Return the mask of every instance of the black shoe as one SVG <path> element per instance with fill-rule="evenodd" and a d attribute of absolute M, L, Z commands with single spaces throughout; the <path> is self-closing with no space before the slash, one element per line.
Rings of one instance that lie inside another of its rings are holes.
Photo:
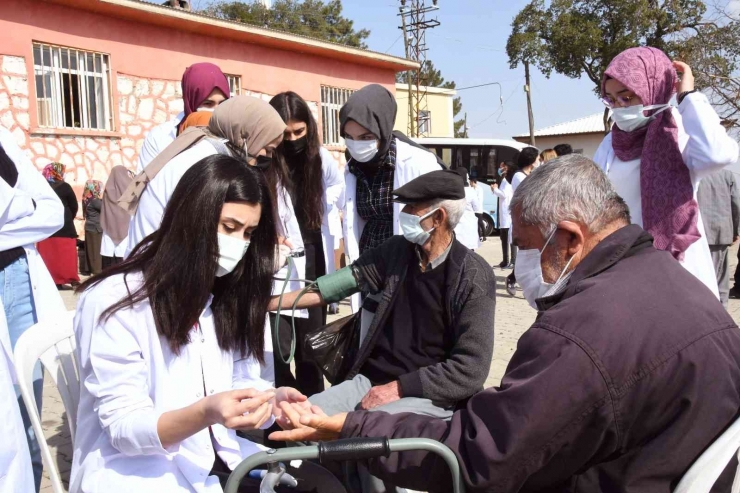
<path fill-rule="evenodd" d="M 506 262 L 503 261 L 499 263 L 498 266 L 501 269 L 505 269 L 509 264 Z"/>
<path fill-rule="evenodd" d="M 516 283 L 507 278 L 506 281 L 506 290 L 508 294 L 512 297 L 516 295 Z"/>
<path fill-rule="evenodd" d="M 736 285 L 729 290 L 729 298 L 736 299 L 740 299 L 740 287 Z"/>
<path fill-rule="evenodd" d="M 514 264 L 512 263 L 510 263 L 503 268 L 505 269 L 512 269 L 514 268 Z"/>

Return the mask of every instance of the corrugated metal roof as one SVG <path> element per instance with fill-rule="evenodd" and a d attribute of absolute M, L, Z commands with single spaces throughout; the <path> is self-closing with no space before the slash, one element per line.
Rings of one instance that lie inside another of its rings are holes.
<path fill-rule="evenodd" d="M 603 111 L 591 115 L 574 120 L 546 127 L 535 131 L 535 137 L 540 137 L 566 135 L 593 133 L 604 133 Z M 529 133 L 514 136 L 514 138 L 522 138 L 529 137 Z"/>

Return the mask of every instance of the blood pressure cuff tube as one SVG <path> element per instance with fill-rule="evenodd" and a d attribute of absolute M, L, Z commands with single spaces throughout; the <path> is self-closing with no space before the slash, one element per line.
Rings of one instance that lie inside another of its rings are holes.
<path fill-rule="evenodd" d="M 333 273 L 318 278 L 317 281 L 318 288 L 322 297 L 327 304 L 337 302 L 342 300 L 358 291 L 358 282 L 351 264 Z"/>

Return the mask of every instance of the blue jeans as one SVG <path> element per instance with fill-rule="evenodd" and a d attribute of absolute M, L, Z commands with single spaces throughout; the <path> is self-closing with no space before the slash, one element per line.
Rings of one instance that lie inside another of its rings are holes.
<path fill-rule="evenodd" d="M 29 269 L 27 259 L 25 255 L 0 271 L 0 298 L 3 304 L 12 348 L 14 349 L 17 341 L 24 332 L 38 321 L 33 299 Z M 20 388 L 16 385 L 15 390 L 24 426 L 27 436 L 34 476 L 36 492 L 39 492 L 43 467 L 39 445 L 32 427 L 26 408 L 20 395 Z M 38 408 L 39 415 L 41 415 L 43 387 L 43 375 L 41 364 L 37 363 L 34 372 L 34 394 Z"/>

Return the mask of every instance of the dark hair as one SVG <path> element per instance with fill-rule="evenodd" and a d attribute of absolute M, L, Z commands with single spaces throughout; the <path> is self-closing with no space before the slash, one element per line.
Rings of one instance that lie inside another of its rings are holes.
<path fill-rule="evenodd" d="M 467 169 L 463 167 L 459 167 L 455 170 L 458 174 L 463 179 L 464 185 L 465 187 L 469 186 L 468 173 Z"/>
<path fill-rule="evenodd" d="M 557 145 L 553 148 L 558 157 L 566 155 L 571 154 L 573 153 L 573 149 L 571 145 L 569 144 L 561 144 Z"/>
<path fill-rule="evenodd" d="M 285 187 L 293 187 L 298 203 L 294 204 L 299 221 L 307 225 L 308 230 L 317 230 L 321 227 L 324 210 L 324 196 L 322 162 L 320 152 L 321 144 L 318 131 L 317 124 L 305 100 L 293 92 L 284 92 L 277 95 L 270 100 L 270 104 L 278 113 L 286 124 L 290 119 L 306 123 L 306 138 L 307 142 L 305 151 L 295 158 L 289 158 L 296 165 L 292 180 L 285 183 Z M 273 161 L 285 170 L 289 169 L 285 152 L 284 146 L 282 142 L 274 154 Z"/>
<path fill-rule="evenodd" d="M 521 150 L 517 159 L 517 165 L 520 169 L 534 164 L 539 156 L 539 150 L 533 147 L 526 147 Z"/>
<path fill-rule="evenodd" d="M 272 201 L 262 172 L 232 157 L 214 154 L 199 161 L 182 176 L 165 209 L 160 229 L 145 238 L 135 248 L 127 260 L 103 271 L 79 286 L 76 292 L 82 292 L 113 276 L 132 274 L 142 272 L 144 280 L 140 287 L 105 310 L 100 317 L 107 319 L 119 310 L 132 307 L 147 298 L 150 302 L 158 334 L 166 339 L 175 354 L 190 341 L 190 333 L 212 293 L 213 297 L 211 304 L 219 346 L 226 351 L 240 351 L 242 356 L 254 355 L 260 362 L 264 361 L 264 333 L 265 315 L 271 293 L 275 247 L 277 239 Z M 259 225 L 252 234 L 248 251 L 232 273 L 221 277 L 216 277 L 219 250 L 217 238 L 218 225 L 223 205 L 228 202 L 245 202 L 262 205 Z"/>
<path fill-rule="evenodd" d="M 517 166 L 511 161 L 507 161 L 503 163 L 506 167 L 506 172 L 504 176 L 507 181 L 511 184 L 513 183 L 513 178 L 516 173 L 518 170 Z"/>

